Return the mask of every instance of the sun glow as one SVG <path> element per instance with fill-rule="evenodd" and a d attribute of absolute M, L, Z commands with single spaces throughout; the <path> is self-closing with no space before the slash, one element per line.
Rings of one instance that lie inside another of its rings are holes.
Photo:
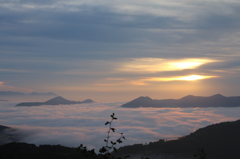
<path fill-rule="evenodd" d="M 167 77 L 162 77 L 158 78 L 156 77 L 147 79 L 143 79 L 139 81 L 138 82 L 142 81 L 141 82 L 141 83 L 148 82 L 154 82 L 167 81 L 165 82 L 170 81 L 193 81 L 206 79 L 210 78 L 214 78 L 218 76 L 211 76 L 195 75 L 189 75 L 187 76 L 183 76 Z"/>
<path fill-rule="evenodd" d="M 150 73 L 166 71 L 178 71 L 188 69 L 195 69 L 200 66 L 205 64 L 214 62 L 218 62 L 217 60 L 205 59 L 192 58 L 182 59 L 170 59 L 152 58 L 134 58 L 136 59 L 131 59 L 130 61 L 122 63 L 119 68 L 120 71 L 136 73 L 142 72 L 143 73 Z"/>
<path fill-rule="evenodd" d="M 176 80 L 180 80 L 191 81 L 199 80 L 209 78 L 215 77 L 213 76 L 208 76 L 194 75 L 189 75 L 191 76 L 187 76 L 176 78 Z"/>
<path fill-rule="evenodd" d="M 170 66 L 171 64 L 174 68 L 179 69 L 192 69 L 197 67 L 203 64 L 202 62 L 182 62 L 178 63 L 170 63 Z"/>

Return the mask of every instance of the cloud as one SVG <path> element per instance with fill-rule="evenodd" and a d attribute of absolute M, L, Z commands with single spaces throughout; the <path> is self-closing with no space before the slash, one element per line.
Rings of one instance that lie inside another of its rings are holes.
<path fill-rule="evenodd" d="M 205 59 L 170 59 L 152 58 L 136 58 L 129 61 L 123 63 L 119 68 L 120 71 L 125 71 L 135 73 L 152 73 L 166 71 L 175 71 L 187 69 L 195 69 L 200 66 L 208 63 L 217 62 L 217 60 Z"/>
<path fill-rule="evenodd" d="M 168 77 L 156 77 L 145 79 L 140 80 L 136 82 L 137 85 L 141 85 L 144 84 L 142 85 L 147 84 L 144 82 L 158 82 L 165 81 L 163 82 L 172 81 L 193 81 L 206 79 L 211 78 L 215 78 L 218 76 L 212 76 L 196 75 L 190 75 L 186 76 L 182 76 Z"/>
<path fill-rule="evenodd" d="M 99 42 L 118 43 L 123 43 L 143 41 L 147 40 L 161 42 L 184 42 L 189 36 L 193 39 L 195 37 L 206 40 L 200 34 L 196 34 L 195 30 L 210 30 L 208 29 L 222 27 L 230 31 L 231 27 L 237 28 L 238 13 L 237 8 L 231 14 L 223 13 L 211 13 L 210 10 L 202 16 L 202 12 L 199 13 L 193 10 L 198 9 L 198 4 L 189 5 L 187 1 L 181 3 L 175 2 L 160 2 L 152 1 L 147 3 L 145 2 L 138 2 L 138 3 L 130 1 L 118 2 L 120 1 L 100 3 L 95 1 L 86 2 L 67 1 L 69 2 L 59 1 L 40 2 L 20 1 L 14 3 L 4 1 L 1 9 L 8 13 L 7 16 L 4 16 L 2 22 L 2 29 L 7 37 L 23 37 L 40 38 L 42 37 L 50 39 L 66 40 Z M 17 27 L 12 26 L 10 29 L 6 24 L 13 24 Z M 208 37 L 211 36 L 216 36 L 216 34 L 209 34 Z M 201 5 L 208 9 L 207 5 Z M 223 26 L 228 24 L 229 27 L 223 27 Z M 229 4 L 226 8 L 230 7 Z M 222 34 L 224 32 L 218 32 Z"/>
<path fill-rule="evenodd" d="M 59 144 L 74 147 L 78 146 L 82 143 L 87 146 L 93 148 L 99 148 L 104 144 L 103 139 L 107 136 L 106 132 L 108 128 L 104 124 L 105 122 L 110 120 L 110 115 L 114 112 L 118 120 L 114 121 L 112 126 L 116 128 L 117 133 L 111 135 L 111 139 L 118 138 L 120 133 L 124 133 L 126 139 L 121 146 L 138 143 L 146 143 L 158 140 L 161 138 L 169 139 L 189 134 L 191 132 L 201 127 L 214 123 L 225 121 L 235 120 L 239 118 L 238 113 L 240 107 L 230 108 L 150 108 L 128 109 L 119 107 L 123 102 L 119 102 L 117 103 L 99 103 L 76 105 L 45 106 L 37 107 L 15 107 L 13 103 L 0 103 L 0 118 L 1 124 L 15 128 L 17 128 L 17 133 L 21 132 L 22 138 L 21 142 L 25 142 L 37 144 Z"/>
<path fill-rule="evenodd" d="M 156 82 L 179 81 L 191 81 L 200 80 L 219 77 L 214 75 L 204 75 L 203 72 L 205 72 L 205 74 L 209 74 L 214 73 L 209 70 L 205 69 L 199 69 L 202 71 L 198 71 L 198 68 L 208 64 L 220 62 L 220 60 L 204 59 L 198 58 L 200 59 L 174 59 L 152 58 L 136 58 L 132 59 L 127 59 L 112 66 L 112 70 L 117 70 L 117 72 L 122 73 L 123 78 L 107 78 L 103 79 L 102 83 L 98 83 L 94 85 L 104 86 L 125 85 L 148 85 L 152 82 Z M 201 72 L 201 74 L 193 74 L 188 70 L 195 70 L 195 72 Z"/>
<path fill-rule="evenodd" d="M 0 66 L 2 70 L 4 81 L 16 87 L 24 87 L 40 91 L 55 91 L 59 94 L 65 87 L 69 91 L 64 94 L 77 94 L 94 94 L 101 91 L 106 91 L 118 94 L 115 98 L 119 97 L 119 92 L 125 93 L 122 86 L 127 86 L 128 91 L 133 90 L 136 97 L 141 92 L 152 92 L 166 94 L 164 88 L 164 93 L 160 92 L 159 85 L 165 88 L 171 85 L 163 86 L 162 83 L 152 81 L 144 82 L 145 79 L 182 77 L 190 75 L 213 76 L 221 77 L 200 81 L 208 86 L 200 88 L 206 88 L 206 92 L 224 93 L 227 89 L 216 89 L 220 86 L 227 88 L 229 92 L 239 93 L 237 82 L 231 81 L 239 81 L 239 67 L 237 63 L 239 59 L 239 4 L 238 0 L 206 1 L 191 1 L 187 0 L 177 1 L 161 1 L 151 0 L 147 1 L 121 0 L 114 1 L 106 0 L 101 1 L 91 0 L 84 1 L 70 0 L 43 0 L 39 1 L 23 0 L 1 0 L 0 5 L 0 47 L 1 53 Z M 123 80 L 115 81 L 106 78 L 122 78 Z M 93 97 L 102 99 L 103 95 L 98 94 Z M 172 81 L 171 84 L 175 82 L 184 83 L 180 81 Z M 177 93 L 172 88 L 170 92 Z M 28 69 L 29 73 L 23 71 Z"/>

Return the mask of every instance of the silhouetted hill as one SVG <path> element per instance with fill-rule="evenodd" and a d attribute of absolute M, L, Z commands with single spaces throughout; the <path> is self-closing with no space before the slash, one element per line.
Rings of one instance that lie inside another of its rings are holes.
<path fill-rule="evenodd" d="M 118 150 L 118 154 L 119 156 L 123 155 L 130 154 L 133 158 L 137 156 L 141 157 L 142 156 L 146 157 L 147 156 L 151 158 L 151 159 L 155 158 L 159 158 L 164 159 L 164 155 L 165 157 L 182 158 L 180 157 L 189 158 L 193 158 L 193 154 L 195 154 L 199 148 L 203 148 L 207 154 L 207 158 L 212 159 L 236 159 L 240 158 L 240 153 L 239 149 L 240 145 L 240 120 L 232 122 L 226 122 L 215 124 L 202 128 L 201 128 L 194 132 L 186 136 L 182 137 L 177 140 L 173 140 L 167 141 L 161 139 L 155 142 L 151 142 L 147 145 L 137 144 L 131 146 L 127 146 L 123 147 Z"/>
<path fill-rule="evenodd" d="M 130 108 L 145 107 L 155 107 L 159 108 L 168 107 L 174 108 L 173 107 L 218 107 L 236 107 L 240 106 L 240 96 L 226 97 L 222 95 L 218 94 L 208 97 L 205 97 L 189 95 L 184 97 L 180 99 L 166 99 L 158 100 L 154 99 L 154 100 L 148 97 L 140 97 L 134 100 L 122 105 L 122 107 Z"/>
<path fill-rule="evenodd" d="M 5 102 L 9 101 L 7 100 L 0 99 L 0 101 Z"/>
<path fill-rule="evenodd" d="M 26 102 L 17 104 L 16 106 L 33 106 L 48 105 L 62 105 L 77 104 L 90 103 L 94 102 L 93 100 L 89 99 L 82 101 L 71 101 L 64 98 L 60 96 L 56 97 L 44 102 Z"/>
<path fill-rule="evenodd" d="M 7 144 L 0 146 L 0 149 L 1 159 L 83 159 L 87 158 L 81 151 L 74 148 L 65 147 L 60 145 L 43 145 L 37 146 L 33 144 L 21 143 L 10 143 L 8 144 Z M 92 159 L 92 157 L 88 157 L 88 159 Z M 97 159 L 97 158 L 96 154 L 94 158 Z"/>

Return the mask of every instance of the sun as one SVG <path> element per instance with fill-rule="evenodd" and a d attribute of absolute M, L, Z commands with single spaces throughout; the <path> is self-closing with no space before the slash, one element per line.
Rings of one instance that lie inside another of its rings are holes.
<path fill-rule="evenodd" d="M 182 69 L 180 70 L 185 69 L 192 69 L 197 67 L 203 64 L 203 62 L 178 62 L 180 63 L 176 62 L 178 63 L 171 63 L 171 65 L 175 67 L 177 69 Z"/>
<path fill-rule="evenodd" d="M 209 76 L 193 75 L 188 75 L 190 76 L 187 76 L 176 78 L 176 80 L 180 80 L 191 81 L 199 80 L 207 78 L 209 78 Z"/>

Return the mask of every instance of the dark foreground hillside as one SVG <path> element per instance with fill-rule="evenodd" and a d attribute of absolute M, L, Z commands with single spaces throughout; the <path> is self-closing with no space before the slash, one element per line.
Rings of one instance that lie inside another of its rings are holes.
<path fill-rule="evenodd" d="M 175 140 L 166 141 L 162 139 L 158 141 L 143 145 L 144 144 L 137 144 L 123 147 L 118 149 L 117 154 L 114 153 L 114 155 L 124 157 L 122 156 L 130 155 L 130 158 L 139 159 L 142 157 L 148 157 L 151 159 L 194 159 L 194 154 L 197 153 L 199 148 L 203 148 L 207 155 L 207 159 L 240 159 L 240 120 L 232 122 L 225 122 L 208 126 L 200 129 L 188 135 Z M 65 147 L 60 145 L 43 145 L 37 146 L 33 144 L 19 143 L 11 143 L 0 146 L 0 159 L 83 159 L 87 158 L 81 151 L 74 148 Z M 94 157 L 90 157 L 87 159 L 96 159 L 100 157 L 96 155 Z"/>
<path fill-rule="evenodd" d="M 21 143 L 11 143 L 7 144 L 0 146 L 0 159 L 85 159 L 86 157 L 81 151 L 74 148 L 65 147 L 60 145 L 43 145 L 37 146 L 33 144 Z M 92 157 L 87 158 L 90 159 L 94 157 Z M 94 158 L 97 159 L 96 155 Z"/>
<path fill-rule="evenodd" d="M 167 159 L 171 158 L 172 159 L 179 158 L 193 158 L 193 155 L 196 154 L 199 148 L 203 148 L 207 155 L 207 159 L 240 159 L 240 120 L 232 122 L 225 122 L 208 126 L 203 128 L 201 128 L 187 136 L 179 138 L 178 140 L 174 140 L 168 141 L 160 140 L 156 142 L 152 142 L 146 145 L 138 144 L 123 147 L 118 150 L 118 155 L 120 156 L 124 154 L 130 154 L 132 158 L 147 157 L 152 159 L 156 158 Z"/>

